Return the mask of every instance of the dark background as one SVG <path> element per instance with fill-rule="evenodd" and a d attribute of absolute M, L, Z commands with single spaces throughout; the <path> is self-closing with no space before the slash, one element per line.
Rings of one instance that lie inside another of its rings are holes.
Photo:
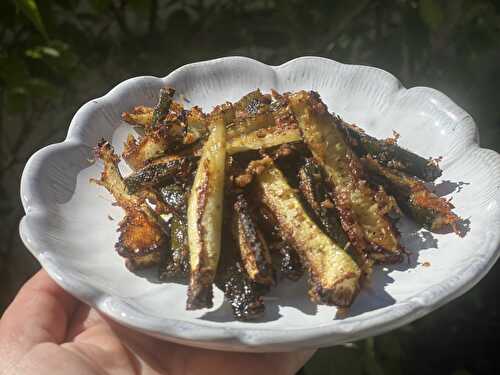
<path fill-rule="evenodd" d="M 5 0 L 0 3 L 0 312 L 7 306 L 20 286 L 39 267 L 20 242 L 17 230 L 18 222 L 23 213 L 18 196 L 20 174 L 26 161 L 36 149 L 64 138 L 71 117 L 83 103 L 106 92 L 122 80 L 137 75 L 161 76 L 186 63 L 229 55 L 249 56 L 270 64 L 280 64 L 292 58 L 304 55 L 325 56 L 342 62 L 376 66 L 392 72 L 407 86 L 430 86 L 443 91 L 473 116 L 480 130 L 482 146 L 500 151 L 500 3 L 483 0 L 357 1 L 288 1 L 126 0 Z M 498 347 L 500 347 L 497 293 L 495 287 L 499 280 L 500 268 L 497 264 L 477 286 L 460 298 L 419 321 L 387 334 L 349 345 L 320 350 L 301 372 L 309 375 L 318 374 L 443 374 L 458 375 L 499 373 Z"/>

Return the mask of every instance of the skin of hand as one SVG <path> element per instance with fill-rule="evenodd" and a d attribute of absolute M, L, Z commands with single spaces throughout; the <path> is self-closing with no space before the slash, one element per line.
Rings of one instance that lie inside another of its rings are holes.
<path fill-rule="evenodd" d="M 42 270 L 26 283 L 0 319 L 0 374 L 73 375 L 151 374 L 186 375 L 262 374 L 283 375 L 295 374 L 313 354 L 314 350 L 288 353 L 242 353 L 215 351 L 189 347 L 156 339 L 131 330 L 109 320 L 70 295 L 61 288 Z"/>

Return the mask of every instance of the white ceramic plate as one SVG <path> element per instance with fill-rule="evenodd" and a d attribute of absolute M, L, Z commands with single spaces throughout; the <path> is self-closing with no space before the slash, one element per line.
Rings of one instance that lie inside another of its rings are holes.
<path fill-rule="evenodd" d="M 436 90 L 420 87 L 405 89 L 395 77 L 385 71 L 371 67 L 347 65 L 323 58 L 303 57 L 279 66 L 269 66 L 248 58 L 229 57 L 183 66 L 164 78 L 146 77 L 132 78 L 118 85 L 107 94 L 84 105 L 73 118 L 65 141 L 39 150 L 27 163 L 21 180 L 21 195 L 26 214 L 20 225 L 21 236 L 26 246 L 55 280 L 69 292 L 121 323 L 155 336 L 193 346 L 238 351 L 284 351 L 309 347 L 329 346 L 378 334 L 411 322 L 464 293 L 484 276 L 497 259 L 500 234 L 500 154 L 478 147 L 477 131 L 473 119 L 447 97 Z M 89 184 L 89 179 L 99 175 L 102 165 L 89 163 L 93 148 L 101 137 L 111 140 L 119 152 L 124 139 L 130 128 L 121 122 L 120 113 L 140 104 L 153 105 L 160 87 L 173 86 L 194 104 L 208 111 L 217 103 L 236 100 L 253 89 L 287 91 L 305 89 L 318 91 L 330 109 L 350 122 L 355 122 L 377 137 L 388 137 L 394 129 L 401 135 L 400 144 L 426 157 L 444 156 L 442 163 L 443 175 L 437 182 L 439 192 L 452 194 L 457 213 L 470 221 L 470 230 L 464 238 L 451 234 L 433 234 L 416 228 L 410 221 L 404 219 L 400 226 L 403 241 L 412 252 L 409 262 L 387 269 L 377 268 L 371 286 L 362 290 L 345 319 L 335 319 L 335 307 L 313 305 L 307 299 L 304 283 L 282 283 L 266 300 L 267 314 L 262 321 L 247 323 L 235 321 L 219 289 L 215 293 L 214 306 L 211 310 L 185 311 L 186 286 L 174 283 L 158 284 L 130 273 L 114 250 L 117 222 L 122 216 L 121 209 L 112 206 L 112 197 L 102 188 Z"/>

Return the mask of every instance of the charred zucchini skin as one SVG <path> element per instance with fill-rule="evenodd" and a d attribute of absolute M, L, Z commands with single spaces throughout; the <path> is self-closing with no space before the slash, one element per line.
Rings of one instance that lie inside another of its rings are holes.
<path fill-rule="evenodd" d="M 275 268 L 279 270 L 280 276 L 288 279 L 292 281 L 297 281 L 304 275 L 304 269 L 297 251 L 288 243 L 284 240 L 280 234 L 278 224 L 271 211 L 260 204 L 257 213 L 257 223 L 269 244 L 272 261 Z"/>
<path fill-rule="evenodd" d="M 133 193 L 142 189 L 150 187 L 154 187 L 160 185 L 170 184 L 176 181 L 182 181 L 188 178 L 192 173 L 196 167 L 198 158 L 194 157 L 164 157 L 149 164 L 125 178 L 125 183 L 130 193 Z"/>
<path fill-rule="evenodd" d="M 397 145 L 393 142 L 388 142 L 383 140 L 379 140 L 367 134 L 358 127 L 348 124 L 337 117 L 335 120 L 336 127 L 343 132 L 354 151 L 360 156 L 370 155 L 384 165 L 397 169 L 407 174 L 415 176 L 430 183 L 442 175 L 442 170 L 434 163 Z"/>
<path fill-rule="evenodd" d="M 186 216 L 187 206 L 187 198 L 191 184 L 169 184 L 171 185 L 166 185 L 159 188 L 160 194 L 163 200 L 168 206 L 172 208 L 172 211 L 176 212 L 177 216 L 184 217 Z"/>
<path fill-rule="evenodd" d="M 256 222 L 250 209 L 248 202 L 243 194 L 238 194 L 235 200 L 233 207 L 234 211 L 233 216 L 233 227 L 234 237 L 238 246 L 243 264 L 251 280 L 266 285 L 273 285 L 275 281 L 274 271 L 268 246 L 262 234 L 257 227 Z"/>
<path fill-rule="evenodd" d="M 167 280 L 178 279 L 182 280 L 187 279 L 189 272 L 189 250 L 187 236 L 187 224 L 185 219 L 174 215 L 171 219 L 170 224 L 170 250 L 162 252 L 162 257 L 159 266 L 159 279 L 163 281 Z"/>
<path fill-rule="evenodd" d="M 161 118 L 165 116 L 168 112 L 171 104 L 172 103 L 172 99 L 175 93 L 175 90 L 171 88 L 163 88 L 160 89 L 158 101 L 153 110 L 152 120 L 151 125 L 151 129 L 155 129 L 159 124 Z"/>
<path fill-rule="evenodd" d="M 311 285 L 309 296 L 311 300 L 317 303 L 332 304 L 340 306 L 349 306 L 357 292 L 359 288 L 360 269 L 347 253 L 326 235 L 321 230 L 306 213 L 300 202 L 299 198 L 294 191 L 288 184 L 282 173 L 270 162 L 268 168 L 257 177 L 257 183 L 260 201 L 275 215 L 282 236 L 297 250 L 302 261 L 308 269 Z"/>
<path fill-rule="evenodd" d="M 316 220 L 326 234 L 330 236 L 333 240 L 341 246 L 345 247 L 348 241 L 343 229 L 337 212 L 331 201 L 331 198 L 327 191 L 324 181 L 321 169 L 313 158 L 307 158 L 298 173 L 299 181 L 299 188 L 308 206 L 313 213 Z"/>
<path fill-rule="evenodd" d="M 344 230 L 360 259 L 364 262 L 364 253 L 368 252 L 371 258 L 380 262 L 397 262 L 401 260 L 402 254 L 402 248 L 399 242 L 399 234 L 386 215 L 381 213 L 375 198 L 375 193 L 364 179 L 364 174 L 362 164 L 346 142 L 343 135 L 335 126 L 333 116 L 329 114 L 325 104 L 321 101 L 317 93 L 301 91 L 288 96 L 289 101 L 303 134 L 304 139 L 315 159 L 326 173 L 327 181 L 333 192 L 334 203 L 338 210 Z M 369 274 L 371 267 L 367 261 L 365 273 Z"/>
<path fill-rule="evenodd" d="M 453 225 L 461 219 L 451 211 L 455 207 L 446 200 L 435 195 L 427 188 L 423 182 L 400 171 L 389 168 L 379 162 L 369 155 L 365 157 L 361 159 L 367 171 L 371 174 L 373 181 L 380 184 L 391 194 L 396 198 L 398 204 L 405 213 L 426 229 L 433 231 L 438 230 L 447 225 Z"/>
<path fill-rule="evenodd" d="M 188 202 L 187 215 L 191 273 L 188 291 L 187 310 L 212 307 L 213 289 L 212 284 L 215 276 L 219 259 L 221 244 L 221 234 L 225 172 L 226 145 L 225 134 L 225 121 L 220 117 L 212 119 L 212 131 L 203 148 Z"/>
<path fill-rule="evenodd" d="M 292 281 L 297 281 L 302 278 L 304 272 L 304 268 L 300 260 L 300 258 L 297 252 L 294 248 L 284 241 L 273 243 L 270 247 L 275 250 L 273 254 L 277 260 L 278 265 L 281 275 Z"/>
<path fill-rule="evenodd" d="M 251 280 L 241 262 L 233 252 L 234 250 L 225 248 L 223 257 L 215 280 L 216 286 L 222 290 L 232 309 L 233 315 L 237 320 L 244 321 L 249 321 L 257 319 L 263 316 L 265 311 L 265 306 L 262 297 L 267 291 L 267 287 Z"/>

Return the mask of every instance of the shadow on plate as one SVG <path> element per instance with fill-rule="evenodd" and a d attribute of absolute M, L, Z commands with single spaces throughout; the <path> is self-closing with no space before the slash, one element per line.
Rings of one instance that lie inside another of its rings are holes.
<path fill-rule="evenodd" d="M 159 276 L 159 272 L 157 267 L 153 267 L 149 268 L 132 271 L 136 276 L 146 279 L 149 282 L 154 284 L 173 283 L 187 286 L 188 282 L 187 278 L 178 277 L 176 278 L 170 278 L 167 280 L 160 280 Z"/>
<path fill-rule="evenodd" d="M 453 182 L 449 180 L 445 180 L 436 185 L 432 184 L 430 186 L 433 191 L 437 196 L 442 197 L 452 193 L 460 193 L 464 186 L 469 185 L 471 184 L 466 182 L 461 181 L 457 182 Z"/>
<path fill-rule="evenodd" d="M 332 313 L 332 319 L 344 319 L 393 305 L 396 301 L 386 290 L 387 285 L 393 283 L 394 279 L 389 275 L 393 270 L 402 271 L 416 268 L 419 264 L 419 255 L 422 250 L 438 247 L 438 239 L 430 232 L 419 227 L 410 219 L 403 217 L 399 221 L 397 225 L 401 233 L 401 242 L 408 251 L 407 258 L 400 263 L 393 265 L 376 266 L 370 283 L 364 286 L 351 307 L 345 310 L 339 308 L 336 315 Z M 285 307 L 292 307 L 307 316 L 316 316 L 319 307 L 307 298 L 308 291 L 307 284 L 307 278 L 303 277 L 300 281 L 294 282 L 287 280 L 283 280 L 264 297 L 266 311 L 263 317 L 251 322 L 262 323 L 281 319 L 280 308 Z M 219 307 L 204 314 L 200 319 L 216 322 L 230 322 L 235 321 L 229 301 L 225 300 Z M 134 272 L 137 276 L 142 277 L 153 283 L 163 283 L 158 278 L 158 272 L 156 268 Z M 169 280 L 167 281 L 186 285 L 186 280 Z M 464 224 L 467 228 L 471 221 L 465 220 Z"/>
<path fill-rule="evenodd" d="M 302 277 L 299 281 L 295 282 L 287 280 L 283 280 L 267 294 L 263 297 L 265 305 L 265 313 L 261 318 L 251 321 L 254 323 L 260 323 L 278 320 L 282 316 L 280 313 L 280 307 L 288 306 L 299 310 L 304 314 L 314 316 L 317 312 L 318 308 L 316 304 L 312 303 L 307 297 L 307 284 L 306 277 Z M 218 309 L 208 312 L 201 317 L 203 319 L 218 322 L 230 322 L 234 320 L 230 304 L 226 299 L 223 304 Z"/>

